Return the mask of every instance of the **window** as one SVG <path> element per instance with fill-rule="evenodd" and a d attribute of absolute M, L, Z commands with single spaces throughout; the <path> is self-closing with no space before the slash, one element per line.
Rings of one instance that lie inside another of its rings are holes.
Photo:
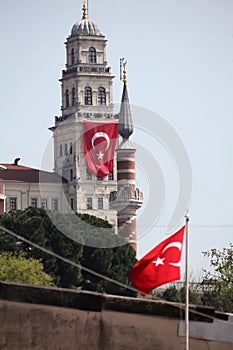
<path fill-rule="evenodd" d="M 75 62 L 75 53 L 74 48 L 72 48 L 71 53 L 71 64 L 74 64 Z"/>
<path fill-rule="evenodd" d="M 68 147 L 66 143 L 65 145 L 65 155 L 69 154 L 68 153 Z"/>
<path fill-rule="evenodd" d="M 87 197 L 87 209 L 92 209 L 92 198 L 91 197 Z"/>
<path fill-rule="evenodd" d="M 74 199 L 72 197 L 70 201 L 71 210 L 75 209 L 74 208 Z"/>
<path fill-rule="evenodd" d="M 103 179 L 103 177 L 98 177 L 97 175 L 97 180 L 100 181 L 104 180 Z"/>
<path fill-rule="evenodd" d="M 70 144 L 70 154 L 74 153 L 73 152 L 73 146 L 71 142 Z"/>
<path fill-rule="evenodd" d="M 10 210 L 16 210 L 17 208 L 17 198 L 10 198 Z"/>
<path fill-rule="evenodd" d="M 37 198 L 31 198 L 31 206 L 33 207 L 37 207 Z"/>
<path fill-rule="evenodd" d="M 70 107 L 69 106 L 69 93 L 68 88 L 65 93 L 66 103 L 66 108 Z"/>
<path fill-rule="evenodd" d="M 61 144 L 60 147 L 60 158 L 63 154 L 63 149 L 61 148 L 63 148 Z"/>
<path fill-rule="evenodd" d="M 89 63 L 96 63 L 96 49 L 94 47 L 90 47 L 89 50 Z"/>
<path fill-rule="evenodd" d="M 41 201 L 41 207 L 45 209 L 47 209 L 48 205 L 48 201 L 47 198 L 42 198 Z"/>
<path fill-rule="evenodd" d="M 73 169 L 70 169 L 70 181 L 74 180 L 73 179 Z"/>
<path fill-rule="evenodd" d="M 98 197 L 98 209 L 102 210 L 103 208 L 103 197 Z"/>
<path fill-rule="evenodd" d="M 110 174 L 109 172 L 108 179 L 109 180 L 114 180 L 114 175 L 112 171 Z"/>
<path fill-rule="evenodd" d="M 75 89 L 73 86 L 72 91 L 72 106 L 75 106 L 76 97 L 75 94 Z"/>
<path fill-rule="evenodd" d="M 58 209 L 58 199 L 52 199 L 52 209 L 53 211 L 57 211 Z"/>
<path fill-rule="evenodd" d="M 98 89 L 98 104 L 101 105 L 106 105 L 106 95 L 105 88 L 101 87 Z"/>
<path fill-rule="evenodd" d="M 87 168 L 86 170 L 86 180 L 92 180 L 92 175 L 88 170 Z"/>
<path fill-rule="evenodd" d="M 85 105 L 92 105 L 92 91 L 91 87 L 87 86 L 86 88 L 85 86 Z"/>

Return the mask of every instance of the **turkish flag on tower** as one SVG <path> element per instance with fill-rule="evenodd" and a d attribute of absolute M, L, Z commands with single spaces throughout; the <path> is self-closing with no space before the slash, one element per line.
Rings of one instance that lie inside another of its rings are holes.
<path fill-rule="evenodd" d="M 129 274 L 129 278 L 130 278 L 134 285 L 143 296 L 148 293 L 155 288 L 163 284 L 171 282 L 176 280 L 180 280 L 180 274 L 181 256 L 182 248 L 185 226 L 177 232 L 160 243 L 136 263 L 133 267 Z"/>
<path fill-rule="evenodd" d="M 113 171 L 113 165 L 114 153 L 118 136 L 118 121 L 106 122 L 96 122 L 85 120 L 83 120 L 84 132 L 84 150 L 86 158 L 87 166 L 88 170 L 95 175 L 99 177 L 103 177 L 107 175 Z"/>

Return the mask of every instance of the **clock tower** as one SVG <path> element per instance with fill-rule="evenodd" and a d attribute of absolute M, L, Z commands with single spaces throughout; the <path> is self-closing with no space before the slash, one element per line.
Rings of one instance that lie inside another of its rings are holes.
<path fill-rule="evenodd" d="M 99 177 L 90 172 L 87 167 L 84 151 L 83 120 L 103 122 L 108 122 L 118 119 L 113 113 L 112 88 L 113 77 L 110 67 L 108 67 L 106 57 L 106 45 L 107 41 L 96 25 L 88 19 L 87 9 L 84 3 L 83 10 L 83 15 L 81 21 L 73 25 L 70 35 L 65 42 L 66 48 L 66 68 L 62 71 L 61 86 L 61 95 L 62 99 L 61 112 L 61 116 L 55 117 L 55 125 L 49 129 L 53 132 L 54 144 L 54 168 L 56 173 L 67 179 L 68 183 L 68 204 L 71 209 L 80 213 L 87 213 L 108 220 L 111 224 L 116 225 L 116 214 L 115 210 L 109 208 L 109 193 L 116 190 L 116 164 L 115 160 L 113 171 L 106 176 Z"/>

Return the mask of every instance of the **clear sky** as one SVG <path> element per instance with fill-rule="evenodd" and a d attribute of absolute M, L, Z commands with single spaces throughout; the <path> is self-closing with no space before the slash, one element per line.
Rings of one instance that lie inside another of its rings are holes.
<path fill-rule="evenodd" d="M 190 270 L 197 274 L 207 262 L 200 252 L 213 247 L 227 247 L 232 240 L 233 226 L 232 204 L 233 200 L 233 97 L 233 0 L 227 0 L 100 0 L 89 0 L 89 16 L 97 25 L 108 40 L 107 57 L 115 77 L 114 90 L 114 101 L 119 103 L 122 86 L 119 80 L 119 57 L 126 57 L 128 64 L 128 85 L 131 103 L 153 111 L 164 118 L 171 125 L 182 140 L 191 160 L 193 175 L 193 188 L 190 206 L 191 223 L 190 228 Z M 44 151 L 51 137 L 48 127 L 53 125 L 55 115 L 59 115 L 61 102 L 59 77 L 65 65 L 65 51 L 64 42 L 70 33 L 73 24 L 81 19 L 82 0 L 33 0 L 9 0 L 1 3 L 0 20 L 1 54 L 1 137 L 0 162 L 11 162 L 17 157 L 21 157 L 21 164 L 40 168 Z M 177 176 L 165 179 L 175 172 L 166 163 L 159 145 L 143 138 L 142 133 L 133 139 L 148 149 L 163 169 L 166 185 L 166 199 L 163 214 L 157 226 L 153 228 L 139 240 L 138 249 L 140 257 L 166 236 L 163 227 L 171 214 L 177 190 Z M 150 190 L 146 184 L 148 175 L 145 171 L 138 181 L 148 198 Z M 142 115 L 140 125 L 150 130 L 146 116 Z"/>

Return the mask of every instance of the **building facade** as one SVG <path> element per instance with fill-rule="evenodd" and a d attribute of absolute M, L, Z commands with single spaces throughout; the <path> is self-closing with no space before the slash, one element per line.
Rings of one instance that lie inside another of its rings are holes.
<path fill-rule="evenodd" d="M 61 86 L 61 98 L 62 102 L 61 111 L 61 116 L 55 118 L 55 125 L 49 129 L 53 132 L 54 144 L 54 166 L 55 172 L 66 179 L 68 183 L 68 201 L 71 209 L 81 213 L 86 212 L 89 214 L 108 220 L 111 224 L 116 225 L 116 214 L 115 210 L 109 208 L 109 194 L 116 189 L 116 162 L 114 162 L 114 170 L 105 177 L 98 177 L 88 171 L 84 151 L 83 132 L 83 119 L 101 122 L 109 122 L 118 118 L 113 115 L 113 108 L 112 85 L 114 76 L 111 73 L 110 67 L 108 67 L 106 57 L 106 41 L 105 36 L 101 34 L 95 23 L 88 20 L 86 7 L 84 4 L 83 11 L 83 16 L 81 21 L 73 25 L 70 36 L 66 39 L 66 69 L 62 71 Z"/>
<path fill-rule="evenodd" d="M 72 26 L 71 33 L 65 42 L 66 50 L 66 68 L 62 71 L 61 84 L 61 115 L 55 117 L 55 124 L 49 128 L 53 132 L 54 146 L 54 173 L 47 172 L 20 165 L 17 157 L 12 164 L 1 164 L 0 169 L 0 213 L 18 209 L 24 209 L 30 206 L 41 207 L 52 210 L 65 211 L 71 210 L 81 213 L 87 213 L 108 221 L 116 228 L 116 232 L 130 242 L 136 250 L 136 211 L 142 204 L 142 194 L 135 186 L 135 150 L 128 140 L 133 131 L 133 125 L 126 83 L 126 72 L 124 63 L 124 85 L 120 113 L 114 116 L 112 88 L 114 77 L 111 73 L 111 68 L 107 65 L 106 54 L 106 45 L 107 41 L 96 25 L 88 19 L 86 6 L 84 3 L 82 20 Z M 91 130 L 92 135 L 87 142 L 87 135 Z M 86 149 L 89 141 L 90 148 Z M 88 158 L 92 162 L 91 167 Z"/>
<path fill-rule="evenodd" d="M 10 211 L 19 209 L 23 210 L 30 206 L 35 207 L 41 207 L 45 209 L 49 209 L 55 211 L 60 211 L 62 212 L 67 211 L 68 206 L 67 203 L 66 194 L 68 190 L 67 182 L 65 179 L 54 173 L 44 171 L 21 165 L 19 165 L 19 157 L 11 164 L 0 164 L 0 214 Z"/>

